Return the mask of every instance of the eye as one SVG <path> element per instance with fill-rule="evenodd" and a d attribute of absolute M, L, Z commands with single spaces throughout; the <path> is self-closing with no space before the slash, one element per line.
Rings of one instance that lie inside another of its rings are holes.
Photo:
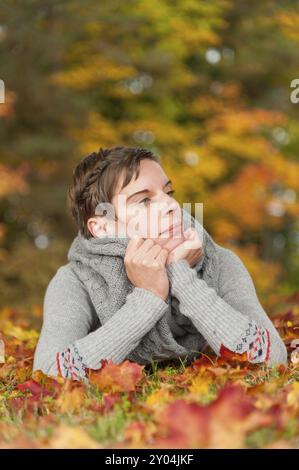
<path fill-rule="evenodd" d="M 145 203 L 145 205 L 147 205 L 147 201 L 150 201 L 150 198 L 147 197 L 145 198 L 140 201 L 139 200 L 139 204 L 141 204 Z M 176 190 L 171 190 L 166 193 L 166 194 L 170 195 L 172 197 L 175 191 Z"/>
<path fill-rule="evenodd" d="M 143 201 L 146 201 L 151 200 L 147 197 L 142 200 L 138 202 L 141 203 L 141 204 L 145 202 Z"/>

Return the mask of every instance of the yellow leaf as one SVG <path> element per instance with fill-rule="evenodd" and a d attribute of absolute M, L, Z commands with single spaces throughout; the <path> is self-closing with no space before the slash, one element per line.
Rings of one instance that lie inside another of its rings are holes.
<path fill-rule="evenodd" d="M 293 382 L 291 385 L 291 390 L 288 394 L 287 399 L 287 404 L 291 406 L 298 406 L 299 404 L 299 382 Z"/>
<path fill-rule="evenodd" d="M 162 404 L 168 402 L 171 397 L 169 390 L 162 386 L 160 389 L 155 390 L 148 396 L 146 400 L 146 404 L 153 406 Z"/>
<path fill-rule="evenodd" d="M 85 398 L 85 393 L 83 388 L 78 387 L 70 391 L 63 392 L 59 397 L 57 400 L 57 405 L 62 413 L 69 412 L 71 413 L 79 411 L 83 406 L 86 396 Z"/>
<path fill-rule="evenodd" d="M 83 430 L 79 427 L 73 427 L 63 425 L 56 429 L 53 437 L 49 443 L 51 448 L 58 448 L 56 449 L 65 448 L 77 449 L 79 448 L 83 449 L 84 448 L 102 448 L 102 446 L 95 441 Z"/>
<path fill-rule="evenodd" d="M 204 377 L 200 375 L 197 375 L 192 381 L 188 388 L 189 392 L 196 395 L 200 395 L 209 393 L 209 386 L 211 383 L 211 378 L 209 377 Z"/>

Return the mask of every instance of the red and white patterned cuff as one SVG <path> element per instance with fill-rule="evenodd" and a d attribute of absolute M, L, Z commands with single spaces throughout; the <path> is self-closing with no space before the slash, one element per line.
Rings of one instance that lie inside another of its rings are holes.
<path fill-rule="evenodd" d="M 88 382 L 86 370 L 86 365 L 84 362 L 82 357 L 79 352 L 78 348 L 73 344 L 72 344 L 63 351 L 57 352 L 56 357 L 57 370 L 63 377 L 68 378 L 74 380 L 82 380 L 87 383 Z"/>
<path fill-rule="evenodd" d="M 250 320 L 247 325 L 240 339 L 236 342 L 235 346 L 231 352 L 242 354 L 246 352 L 248 361 L 254 363 L 266 362 L 269 360 L 270 352 L 270 345 L 271 343 L 269 330 L 261 325 L 257 324 L 254 320 Z M 221 347 L 220 352 L 221 354 Z"/>

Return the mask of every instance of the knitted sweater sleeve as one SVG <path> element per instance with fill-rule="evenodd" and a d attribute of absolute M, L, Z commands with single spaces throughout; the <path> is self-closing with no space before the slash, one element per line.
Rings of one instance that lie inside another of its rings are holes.
<path fill-rule="evenodd" d="M 259 302 L 252 278 L 241 259 L 233 251 L 220 246 L 219 253 L 220 266 L 219 283 L 219 294 L 202 279 L 198 279 L 196 270 L 190 267 L 189 263 L 183 259 L 175 261 L 167 266 L 167 270 L 172 293 L 179 301 L 181 313 L 190 319 L 198 330 L 205 338 L 210 346 L 219 357 L 228 350 L 235 353 L 245 354 L 246 360 L 253 363 L 265 362 L 269 367 L 279 363 L 287 364 L 287 350 L 277 330 Z"/>
<path fill-rule="evenodd" d="M 120 309 L 106 322 L 93 331 L 92 330 L 99 321 L 93 306 L 86 291 L 79 281 L 68 273 L 63 267 L 59 269 L 48 285 L 45 295 L 43 313 L 43 323 L 34 356 L 33 370 L 39 369 L 49 375 L 59 375 L 76 380 L 87 382 L 86 368 L 97 369 L 101 367 L 101 359 L 111 359 L 115 363 L 121 363 L 126 357 L 139 343 L 143 337 L 167 311 L 169 305 L 162 298 L 143 288 L 134 288 L 127 296 L 126 301 Z"/>

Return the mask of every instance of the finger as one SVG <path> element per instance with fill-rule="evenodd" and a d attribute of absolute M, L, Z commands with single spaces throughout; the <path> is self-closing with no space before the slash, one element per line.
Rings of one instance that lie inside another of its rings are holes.
<path fill-rule="evenodd" d="M 146 255 L 149 257 L 153 257 L 154 258 L 158 255 L 162 248 L 158 244 L 154 244 L 148 251 Z"/>
<path fill-rule="evenodd" d="M 143 243 L 139 246 L 134 255 L 134 259 L 137 261 L 143 260 L 148 251 L 152 248 L 155 243 L 152 239 L 145 239 Z"/>
<path fill-rule="evenodd" d="M 150 262 L 157 258 L 157 257 L 160 253 L 162 251 L 161 247 L 157 244 L 156 244 L 147 252 L 146 257 L 146 259 Z M 167 252 L 168 254 L 168 250 L 164 250 Z"/>
<path fill-rule="evenodd" d="M 185 248 L 188 249 L 197 249 L 202 247 L 202 241 L 197 231 L 193 229 L 188 233 L 188 237 L 187 239 L 184 243 Z"/>
<path fill-rule="evenodd" d="M 166 262 L 167 259 L 169 254 L 168 250 L 164 249 L 162 249 L 158 254 L 156 257 L 157 262 L 161 265 L 159 266 L 165 266 Z"/>
<path fill-rule="evenodd" d="M 184 230 L 184 235 L 186 239 L 193 239 L 195 235 L 195 231 L 196 232 L 194 228 L 190 227 L 185 231 Z"/>
<path fill-rule="evenodd" d="M 198 233 L 194 230 L 196 229 L 191 229 L 189 233 L 189 239 L 191 240 L 195 239 L 196 233 Z"/>
<path fill-rule="evenodd" d="M 132 256 L 136 251 L 143 243 L 144 242 L 144 238 L 136 236 L 136 237 L 133 238 L 129 240 L 126 251 L 126 258 L 128 258 Z"/>
<path fill-rule="evenodd" d="M 161 246 L 169 251 L 173 250 L 174 242 L 176 246 L 183 243 L 186 240 L 184 236 L 180 237 L 181 238 L 174 237 L 167 239 L 166 243 L 163 243 Z"/>

